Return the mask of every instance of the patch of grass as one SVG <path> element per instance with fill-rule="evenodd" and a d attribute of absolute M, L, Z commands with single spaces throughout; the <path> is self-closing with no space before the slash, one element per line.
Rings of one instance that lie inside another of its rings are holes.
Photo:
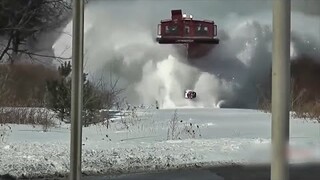
<path fill-rule="evenodd" d="M 2 108 L 4 107 L 0 108 L 0 124 L 23 124 L 36 126 L 37 125 L 43 126 L 42 127 L 45 132 L 49 129 L 55 126 L 55 124 L 54 120 L 55 114 L 53 114 L 48 110 L 44 108 L 25 108 L 19 107 L 21 108 L 13 107 Z"/>
<path fill-rule="evenodd" d="M 169 121 L 169 125 L 167 133 L 167 140 L 188 139 L 192 138 L 201 137 L 202 135 L 201 136 L 200 126 L 196 124 L 190 123 L 192 122 L 187 122 L 180 119 L 179 120 L 178 114 L 176 109 L 171 119 Z"/>

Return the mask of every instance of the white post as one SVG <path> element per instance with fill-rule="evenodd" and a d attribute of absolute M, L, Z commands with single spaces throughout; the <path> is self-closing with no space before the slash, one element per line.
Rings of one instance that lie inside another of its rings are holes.
<path fill-rule="evenodd" d="M 81 166 L 82 144 L 82 114 L 83 92 L 83 61 L 84 27 L 84 4 L 83 0 L 73 0 L 73 23 L 72 46 L 72 82 L 71 113 L 71 134 L 70 157 L 70 180 L 81 180 Z"/>
<path fill-rule="evenodd" d="M 290 48 L 291 26 L 291 0 L 273 0 L 273 47 L 272 60 L 273 58 L 272 67 L 272 145 L 271 180 L 289 180 L 289 170 L 287 149 L 289 145 L 289 133 L 290 89 Z"/>

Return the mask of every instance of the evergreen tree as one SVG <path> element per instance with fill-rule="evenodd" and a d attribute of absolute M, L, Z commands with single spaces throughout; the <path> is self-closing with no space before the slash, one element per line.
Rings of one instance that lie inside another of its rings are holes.
<path fill-rule="evenodd" d="M 60 119 L 63 121 L 70 118 L 71 104 L 71 80 L 70 75 L 72 71 L 71 62 L 66 62 L 58 68 L 60 77 L 56 80 L 47 81 L 47 93 L 48 91 L 47 100 L 47 107 L 57 113 Z M 83 84 L 83 125 L 86 126 L 93 123 L 98 122 L 101 120 L 96 116 L 102 108 L 109 109 L 114 101 L 116 94 L 106 90 L 102 88 L 99 88 L 92 83 L 87 78 L 88 74 L 84 73 Z"/>
<path fill-rule="evenodd" d="M 71 72 L 71 63 L 69 62 L 65 62 L 65 63 L 61 65 L 58 69 L 60 77 L 56 80 L 47 81 L 47 90 L 48 94 L 47 99 L 47 107 L 57 113 L 59 117 L 62 121 L 66 118 L 70 116 L 71 106 L 71 80 L 69 76 Z"/>

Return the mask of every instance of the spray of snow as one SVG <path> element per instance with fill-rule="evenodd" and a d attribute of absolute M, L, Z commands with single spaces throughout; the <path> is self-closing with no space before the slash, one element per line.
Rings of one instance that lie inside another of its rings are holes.
<path fill-rule="evenodd" d="M 248 12 L 248 3 L 242 1 L 237 8 L 227 12 L 225 7 L 229 7 L 230 2 L 218 0 L 214 2 L 205 2 L 199 3 L 199 7 L 194 8 L 197 2 L 167 1 L 160 2 L 138 1 L 92 1 L 87 5 L 85 13 L 85 70 L 95 77 L 105 77 L 107 82 L 111 78 L 119 78 L 118 86 L 126 88 L 125 95 L 129 103 L 138 104 L 154 104 L 157 100 L 162 108 L 193 107 L 254 107 L 256 102 L 258 85 L 263 84 L 270 72 L 271 63 L 272 23 L 272 13 L 269 0 L 263 9 L 262 7 L 243 14 L 244 9 Z M 218 25 L 221 42 L 209 55 L 193 62 L 189 62 L 178 54 L 173 45 L 160 45 L 155 42 L 156 28 L 161 19 L 170 18 L 170 9 L 180 8 L 197 19 L 213 19 Z M 317 48 L 319 44 L 319 28 L 302 28 L 311 27 L 318 23 L 316 17 L 307 16 L 301 13 L 293 13 L 292 22 L 292 29 L 291 56 L 294 57 L 302 53 L 319 56 L 320 52 Z M 65 51 L 66 47 L 71 47 L 71 36 L 62 35 L 54 45 L 55 53 L 59 55 L 63 52 L 67 57 L 71 55 L 71 51 Z M 197 91 L 197 97 L 194 101 L 186 100 L 183 95 L 185 89 L 193 89 Z M 71 33 L 72 21 L 66 26 L 65 31 Z M 265 3 L 258 3 L 260 7 Z M 207 7 L 208 11 L 202 10 Z"/>

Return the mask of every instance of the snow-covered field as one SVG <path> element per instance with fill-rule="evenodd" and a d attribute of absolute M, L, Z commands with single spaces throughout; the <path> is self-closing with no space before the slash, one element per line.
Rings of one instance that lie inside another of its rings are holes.
<path fill-rule="evenodd" d="M 177 125 L 169 125 L 173 118 L 175 109 L 151 110 L 138 110 L 136 117 L 132 115 L 126 119 L 115 118 L 108 128 L 104 125 L 95 125 L 83 128 L 83 161 L 82 168 L 85 174 L 122 173 L 200 165 L 215 165 L 233 163 L 261 163 L 270 161 L 271 115 L 253 110 L 227 109 L 188 109 L 177 109 Z M 5 135 L 4 142 L 0 142 L 0 175 L 9 174 L 15 176 L 25 176 L 32 177 L 39 176 L 62 175 L 68 173 L 69 166 L 70 129 L 68 124 L 63 124 L 51 129 L 47 132 L 43 132 L 41 127 L 35 127 L 23 125 L 10 125 L 12 132 L 8 131 Z M 290 130 L 290 159 L 292 163 L 311 162 L 320 162 L 320 125 L 311 121 L 308 122 L 300 119 L 291 119 Z M 169 131 L 170 138 L 172 134 L 178 138 L 167 140 L 169 127 L 175 127 L 175 131 Z"/>

